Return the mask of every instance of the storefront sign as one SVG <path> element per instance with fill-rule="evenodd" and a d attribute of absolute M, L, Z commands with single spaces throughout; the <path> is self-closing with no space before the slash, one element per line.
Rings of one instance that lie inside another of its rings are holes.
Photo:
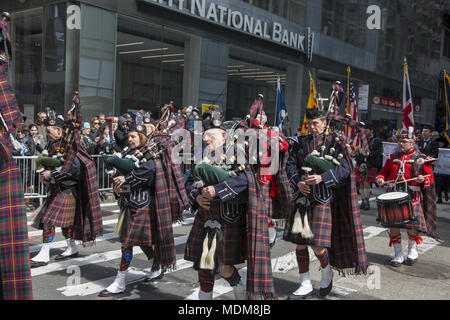
<path fill-rule="evenodd" d="M 209 22 L 215 23 L 225 27 L 236 29 L 247 34 L 274 42 L 298 50 L 302 52 L 306 52 L 305 47 L 305 35 L 297 32 L 291 31 L 286 28 L 280 23 L 272 20 L 266 21 L 253 17 L 238 10 L 234 10 L 224 5 L 218 4 L 211 1 L 201 0 L 136 0 L 143 2 L 156 5 L 205 20 Z M 229 1 L 230 5 L 234 2 Z"/>
<path fill-rule="evenodd" d="M 377 95 L 375 95 L 372 100 L 372 103 L 375 105 L 388 108 L 397 109 L 402 109 L 402 101 L 400 100 L 385 97 Z M 421 112 L 421 105 L 415 105 L 414 108 L 414 112 Z"/>

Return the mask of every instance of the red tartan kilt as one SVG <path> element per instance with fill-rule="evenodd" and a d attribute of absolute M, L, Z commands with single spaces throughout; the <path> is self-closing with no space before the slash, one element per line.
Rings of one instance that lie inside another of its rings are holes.
<path fill-rule="evenodd" d="M 184 259 L 194 262 L 194 269 L 198 271 L 198 267 L 196 264 L 200 259 L 202 253 L 204 237 L 204 223 L 210 219 L 214 219 L 218 221 L 222 224 L 223 238 L 223 249 L 222 256 L 224 265 L 234 265 L 244 263 L 246 259 L 247 251 L 246 222 L 246 218 L 244 214 L 240 220 L 234 223 L 228 223 L 223 221 L 220 217 L 220 210 L 219 201 L 211 201 L 211 210 L 207 211 L 200 208 L 195 218 L 194 223 L 190 232 L 187 242 Z"/>
<path fill-rule="evenodd" d="M 312 232 L 314 236 L 313 239 L 314 245 L 324 247 L 330 248 L 331 246 L 332 219 L 330 203 L 326 203 L 328 204 L 313 205 L 312 212 L 312 220 L 310 223 L 310 227 Z"/>
<path fill-rule="evenodd" d="M 120 240 L 123 246 L 153 246 L 152 236 L 153 236 L 152 228 L 155 224 L 155 206 L 148 206 L 140 209 L 135 209 L 131 208 L 126 210 L 129 210 L 129 223 L 124 223 L 122 234 Z"/>
<path fill-rule="evenodd" d="M 59 192 L 51 201 L 42 217 L 42 223 L 54 226 L 63 227 L 69 227 L 73 225 L 74 221 L 75 212 L 76 206 L 76 200 L 71 191 L 66 189 L 65 191 Z"/>
<path fill-rule="evenodd" d="M 376 168 L 372 168 L 368 169 L 368 173 L 365 175 L 361 175 L 359 172 L 359 165 L 357 165 L 355 169 L 356 181 L 359 182 L 365 182 L 366 180 L 366 179 L 371 183 L 375 183 L 377 172 Z"/>
<path fill-rule="evenodd" d="M 417 220 L 409 223 L 404 226 L 404 228 L 417 230 L 424 233 L 427 233 L 428 231 L 423 211 L 423 207 L 421 201 L 413 201 L 411 204 L 413 215 Z"/>

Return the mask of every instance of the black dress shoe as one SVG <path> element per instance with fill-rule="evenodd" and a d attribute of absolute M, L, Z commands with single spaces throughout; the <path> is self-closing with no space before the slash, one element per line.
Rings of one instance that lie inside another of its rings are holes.
<path fill-rule="evenodd" d="M 404 262 L 402 263 L 396 261 L 391 260 L 388 264 L 393 267 L 398 267 L 403 264 L 404 264 Z"/>
<path fill-rule="evenodd" d="M 145 278 L 143 282 L 145 283 L 149 283 L 154 282 L 154 281 L 163 279 L 164 273 L 162 272 L 159 276 L 152 278 L 151 278 L 148 276 Z"/>
<path fill-rule="evenodd" d="M 307 299 L 311 297 L 313 293 L 313 291 L 310 292 L 304 295 L 298 295 L 290 294 L 287 298 L 286 300 L 300 300 Z"/>
<path fill-rule="evenodd" d="M 331 291 L 333 286 L 333 281 L 331 281 L 330 285 L 326 288 L 320 288 L 319 292 L 320 296 L 324 297 L 328 295 Z"/>
<path fill-rule="evenodd" d="M 446 201 L 449 201 L 449 197 L 448 194 L 445 193 L 444 196 Z"/>
<path fill-rule="evenodd" d="M 77 252 L 73 254 L 68 256 L 65 256 L 61 254 L 55 257 L 55 259 L 56 261 L 63 260 L 76 257 L 79 255 L 79 252 Z"/>
<path fill-rule="evenodd" d="M 42 262 L 30 260 L 30 266 L 31 268 L 35 268 L 44 266 L 48 265 L 48 262 Z"/>
<path fill-rule="evenodd" d="M 110 292 L 105 289 L 104 290 L 100 292 L 98 296 L 101 297 L 110 297 L 120 295 L 124 293 L 124 291 L 116 293 L 114 293 Z"/>
<path fill-rule="evenodd" d="M 410 266 L 414 265 L 417 261 L 417 259 L 413 259 L 407 258 L 407 259 L 404 264 Z"/>

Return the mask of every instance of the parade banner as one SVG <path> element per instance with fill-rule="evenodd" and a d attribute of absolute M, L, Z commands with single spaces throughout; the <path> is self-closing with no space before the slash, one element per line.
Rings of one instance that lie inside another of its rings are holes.
<path fill-rule="evenodd" d="M 391 154 L 395 153 L 398 147 L 398 145 L 397 143 L 389 142 L 383 142 L 383 167 Z"/>
<path fill-rule="evenodd" d="M 450 176 L 450 149 L 443 148 L 439 148 L 439 153 L 438 160 L 434 163 L 434 167 L 433 172 L 436 175 L 446 175 Z"/>

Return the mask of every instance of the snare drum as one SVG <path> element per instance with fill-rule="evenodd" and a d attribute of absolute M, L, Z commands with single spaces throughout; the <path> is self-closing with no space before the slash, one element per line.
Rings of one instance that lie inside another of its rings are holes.
<path fill-rule="evenodd" d="M 378 220 L 382 226 L 392 228 L 397 228 L 402 227 L 407 224 L 414 220 L 413 211 L 411 205 L 411 199 L 409 193 L 399 192 L 388 192 L 377 197 L 378 216 Z"/>

